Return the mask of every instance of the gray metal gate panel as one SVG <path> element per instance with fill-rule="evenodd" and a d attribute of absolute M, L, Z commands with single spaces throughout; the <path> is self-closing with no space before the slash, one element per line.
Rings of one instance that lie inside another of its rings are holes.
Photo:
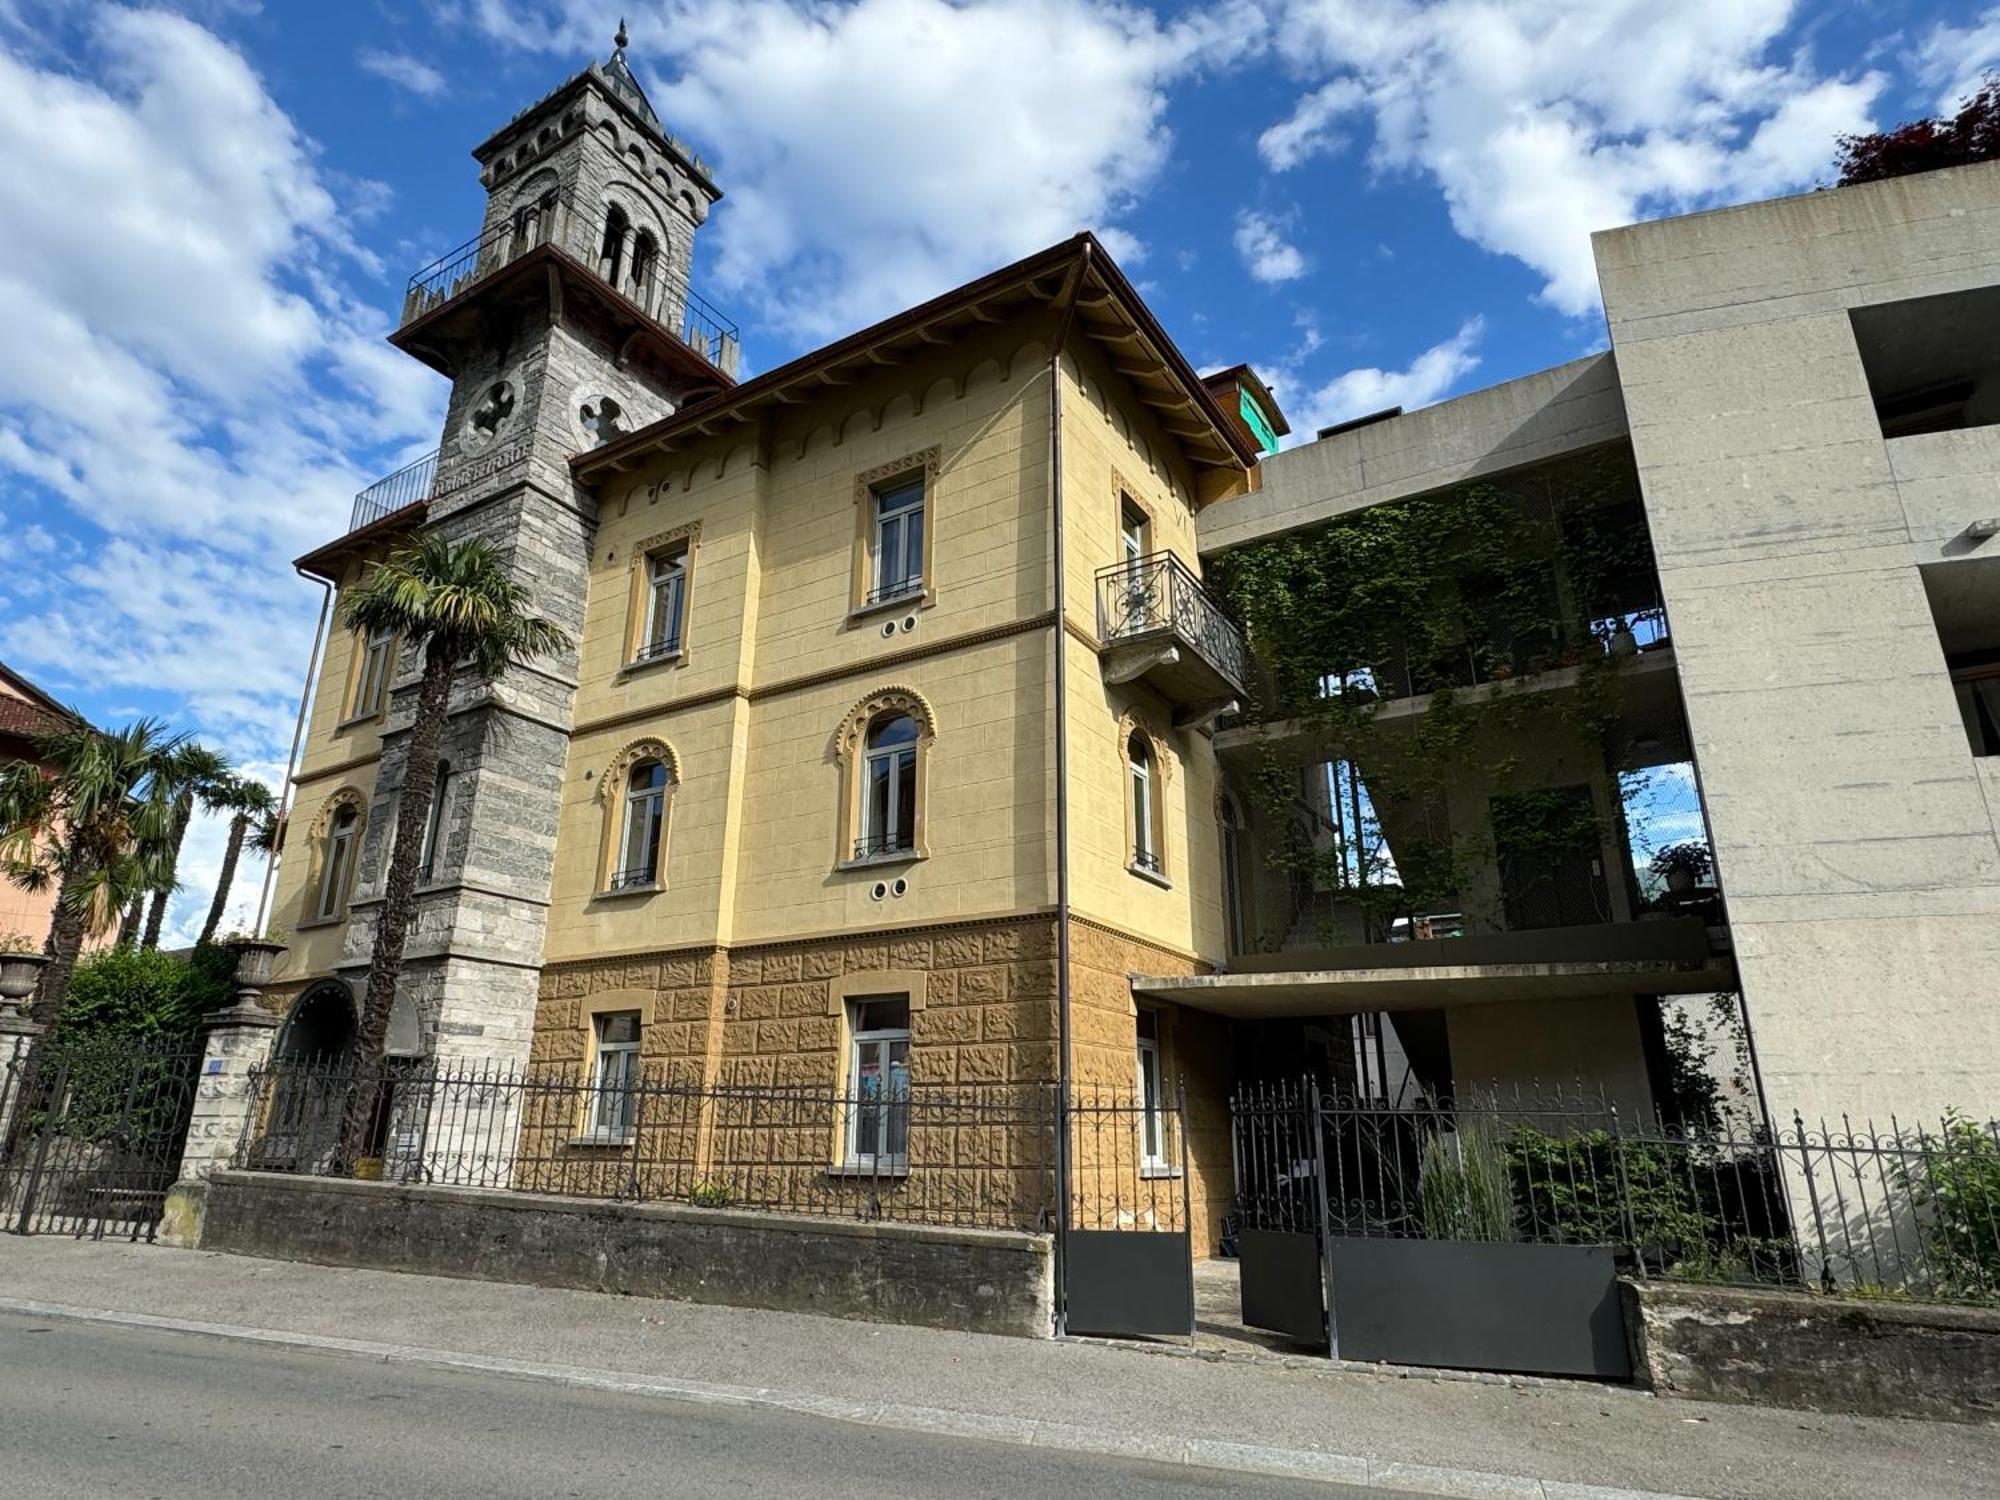
<path fill-rule="evenodd" d="M 1190 1235 L 1186 1231 L 1071 1230 L 1064 1239 L 1064 1264 L 1068 1332 L 1107 1335 L 1192 1335 L 1194 1328 Z"/>
<path fill-rule="evenodd" d="M 1322 1264 L 1318 1240 L 1315 1234 L 1246 1229 L 1239 1234 L 1241 1317 L 1247 1326 L 1276 1331 L 1305 1342 L 1320 1343 L 1327 1341 Z"/>
<path fill-rule="evenodd" d="M 1616 1281 L 1613 1251 L 1609 1247 L 1334 1237 L 1327 1244 L 1333 1351 L 1338 1358 L 1440 1367 L 1629 1379 L 1632 1367 Z"/>

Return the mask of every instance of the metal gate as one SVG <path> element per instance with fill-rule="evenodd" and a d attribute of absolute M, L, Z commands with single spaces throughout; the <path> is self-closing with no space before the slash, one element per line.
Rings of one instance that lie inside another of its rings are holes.
<path fill-rule="evenodd" d="M 177 1177 L 202 1054 L 191 1042 L 119 1037 L 62 1038 L 16 1055 L 0 1076 L 0 1227 L 18 1234 L 51 1233 L 153 1239 L 168 1188 Z"/>
<path fill-rule="evenodd" d="M 1166 1335 L 1189 1337 L 1195 1332 L 1185 1093 L 1170 1102 L 1154 1095 L 1088 1093 L 1073 1100 L 1065 1114 L 1068 1189 L 1062 1217 L 1061 1251 L 1065 1332 L 1119 1336 Z"/>

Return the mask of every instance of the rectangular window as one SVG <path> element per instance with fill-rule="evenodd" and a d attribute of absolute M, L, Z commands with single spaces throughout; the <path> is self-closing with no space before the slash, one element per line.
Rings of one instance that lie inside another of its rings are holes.
<path fill-rule="evenodd" d="M 684 543 L 649 556 L 646 561 L 645 612 L 643 626 L 634 659 L 642 662 L 678 656 L 682 649 L 689 548 Z"/>
<path fill-rule="evenodd" d="M 847 1003 L 851 1036 L 848 1086 L 845 1164 L 848 1168 L 878 1173 L 901 1173 L 908 1168 L 910 1011 L 907 995 L 856 998 Z"/>
<path fill-rule="evenodd" d="M 1148 553 L 1149 517 L 1128 499 L 1121 502 L 1121 560 L 1129 565 L 1136 563 Z"/>
<path fill-rule="evenodd" d="M 1919 569 L 1957 706 L 1972 755 L 1980 758 L 2000 755 L 2000 559 L 1983 556 L 1928 565 Z"/>
<path fill-rule="evenodd" d="M 335 815 L 329 831 L 316 912 L 318 918 L 330 920 L 339 916 L 343 907 L 353 861 L 355 836 L 358 828 L 358 815 L 351 806 L 341 808 Z"/>
<path fill-rule="evenodd" d="M 1955 668 L 1952 672 L 1952 681 L 1972 753 L 1980 757 L 2000 755 L 2000 660 L 1987 665 Z"/>
<path fill-rule="evenodd" d="M 351 719 L 364 719 L 378 716 L 383 709 L 389 677 L 394 635 L 393 631 L 379 630 L 360 640 L 362 658 Z"/>
<path fill-rule="evenodd" d="M 873 604 L 921 593 L 924 586 L 923 571 L 926 486 L 920 473 L 879 487 L 872 493 L 871 584 L 866 603 Z"/>
<path fill-rule="evenodd" d="M 1142 1170 L 1163 1172 L 1171 1169 L 1169 1146 L 1170 1137 L 1160 1055 L 1158 1013 L 1141 1008 L 1137 1015 L 1137 1077 L 1140 1111 L 1140 1141 Z"/>
<path fill-rule="evenodd" d="M 634 1124 L 634 1094 L 639 1080 L 640 1018 L 638 1011 L 601 1014 L 595 1020 L 596 1059 L 589 1126 L 592 1134 L 620 1138 L 630 1134 Z"/>
<path fill-rule="evenodd" d="M 427 821 L 420 862 L 420 878 L 427 880 L 433 878 L 443 839 L 447 806 L 451 787 L 452 771 L 450 761 L 440 760 L 437 765 L 431 804 Z"/>
<path fill-rule="evenodd" d="M 1850 320 L 1883 437 L 1890 439 L 2000 423 L 2000 285 L 1851 309 Z"/>

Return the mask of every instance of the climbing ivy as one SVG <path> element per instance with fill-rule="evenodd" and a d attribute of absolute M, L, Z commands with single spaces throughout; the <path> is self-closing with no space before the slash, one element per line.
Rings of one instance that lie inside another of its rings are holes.
<path fill-rule="evenodd" d="M 1345 762 L 1355 774 L 1332 773 L 1337 833 L 1329 848 L 1298 830 L 1300 756 L 1264 751 L 1249 790 L 1268 827 L 1287 831 L 1265 841 L 1268 862 L 1288 873 L 1296 893 L 1331 887 L 1382 937 L 1394 916 L 1456 905 L 1472 866 L 1502 852 L 1452 829 L 1447 795 L 1473 771 L 1499 792 L 1529 790 L 1495 809 L 1508 853 L 1564 852 L 1599 830 L 1580 827 L 1575 801 L 1538 791 L 1509 746 L 1522 741 L 1507 729 L 1567 734 L 1615 766 L 1616 670 L 1628 653 L 1612 649 L 1618 611 L 1636 609 L 1653 567 L 1628 454 L 1602 450 L 1511 477 L 1361 510 L 1312 531 L 1277 537 L 1223 554 L 1210 574 L 1248 635 L 1259 673 L 1245 721 L 1297 720 L 1312 751 L 1306 762 Z M 1524 691 L 1541 673 L 1574 667 L 1575 690 L 1558 694 Z M 1391 865 L 1385 822 L 1395 829 Z"/>

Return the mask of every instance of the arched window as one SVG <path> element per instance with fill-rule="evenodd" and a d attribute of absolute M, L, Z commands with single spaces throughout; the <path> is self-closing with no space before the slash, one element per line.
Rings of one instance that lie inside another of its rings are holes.
<path fill-rule="evenodd" d="M 1234 799 L 1224 795 L 1220 801 L 1220 839 L 1222 867 L 1222 893 L 1227 951 L 1233 955 L 1247 951 L 1246 934 L 1247 926 L 1242 873 L 1243 863 L 1242 853 L 1243 829 Z"/>
<path fill-rule="evenodd" d="M 640 230 L 634 239 L 629 278 L 631 297 L 643 307 L 650 309 L 659 252 L 658 243 L 649 231 Z"/>
<path fill-rule="evenodd" d="M 920 729 L 916 720 L 908 714 L 889 710 L 877 716 L 870 724 L 866 736 L 862 770 L 862 820 L 854 857 L 858 858 L 908 852 L 914 850 L 918 792 L 917 758 Z"/>
<path fill-rule="evenodd" d="M 1156 775 L 1151 744 L 1143 733 L 1134 730 L 1127 742 L 1128 784 L 1132 824 L 1132 845 L 1131 868 L 1157 876 L 1163 872 L 1158 815 Z"/>
<path fill-rule="evenodd" d="M 616 890 L 656 887 L 659 882 L 666 801 L 670 780 L 666 764 L 657 758 L 635 761 L 628 774 L 623 794 L 622 830 L 619 851 L 619 867 L 612 875 L 609 888 Z"/>
<path fill-rule="evenodd" d="M 630 233 L 630 221 L 624 210 L 615 203 L 607 207 L 604 231 L 600 252 L 600 276 L 613 287 L 619 286 L 624 263 L 625 245 Z"/>
<path fill-rule="evenodd" d="M 351 803 L 343 803 L 334 813 L 327 827 L 319 881 L 315 892 L 314 915 L 321 920 L 334 920 L 343 915 L 352 878 L 360 825 L 360 811 Z"/>

